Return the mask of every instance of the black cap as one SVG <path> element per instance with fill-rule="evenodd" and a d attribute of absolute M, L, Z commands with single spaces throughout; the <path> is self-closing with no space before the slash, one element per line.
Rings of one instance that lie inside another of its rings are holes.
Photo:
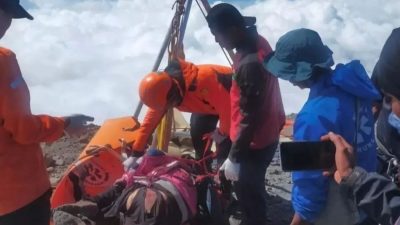
<path fill-rule="evenodd" d="M 399 65 L 400 57 L 400 28 L 398 28 L 393 30 L 391 34 L 384 45 L 378 61 L 375 67 L 373 72 L 372 79 L 379 88 L 385 92 L 395 96 L 396 98 L 400 99 L 400 63 Z"/>
<path fill-rule="evenodd" d="M 250 17 L 242 16 L 242 15 L 233 5 L 225 3 L 221 3 L 216 5 L 211 8 L 206 18 L 209 26 L 212 29 L 217 29 L 222 30 L 228 27 L 235 26 L 244 26 L 246 27 L 255 25 L 256 21 L 256 17 Z"/>
<path fill-rule="evenodd" d="M 13 17 L 11 18 L 27 18 L 31 20 L 33 20 L 33 17 L 20 5 L 19 0 L 0 0 L 0 9 L 8 13 Z"/>

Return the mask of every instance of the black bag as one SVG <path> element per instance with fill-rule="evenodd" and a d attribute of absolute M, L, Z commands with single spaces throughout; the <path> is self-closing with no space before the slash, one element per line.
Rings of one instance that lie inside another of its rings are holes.
<path fill-rule="evenodd" d="M 198 196 L 198 213 L 195 218 L 193 222 L 195 224 L 207 224 L 224 225 L 229 224 L 229 217 L 227 209 L 228 202 L 230 197 L 230 190 L 225 189 L 223 192 L 223 186 L 225 185 L 217 184 L 212 178 L 205 178 L 201 183 L 197 184 Z"/>

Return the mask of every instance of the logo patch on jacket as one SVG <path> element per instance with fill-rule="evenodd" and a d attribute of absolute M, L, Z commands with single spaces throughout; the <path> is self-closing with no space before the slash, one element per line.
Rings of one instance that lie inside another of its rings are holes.
<path fill-rule="evenodd" d="M 23 79 L 22 76 L 18 76 L 15 80 L 10 83 L 10 87 L 13 89 L 15 89 L 20 85 L 23 83 Z"/>

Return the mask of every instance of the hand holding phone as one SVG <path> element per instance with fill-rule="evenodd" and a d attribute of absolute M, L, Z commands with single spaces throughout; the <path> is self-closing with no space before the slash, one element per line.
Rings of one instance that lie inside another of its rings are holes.
<path fill-rule="evenodd" d="M 315 142 L 284 142 L 280 144 L 281 165 L 283 171 L 293 171 L 331 169 L 335 164 L 335 145 L 330 141 L 319 141 Z"/>
<path fill-rule="evenodd" d="M 334 143 L 336 151 L 335 154 L 335 166 L 334 170 L 330 170 L 324 171 L 324 176 L 333 176 L 336 182 L 340 185 L 342 178 L 349 176 L 352 172 L 355 166 L 355 156 L 354 151 L 351 145 L 342 137 L 330 131 L 327 135 L 321 137 L 321 140 L 331 141 Z"/>

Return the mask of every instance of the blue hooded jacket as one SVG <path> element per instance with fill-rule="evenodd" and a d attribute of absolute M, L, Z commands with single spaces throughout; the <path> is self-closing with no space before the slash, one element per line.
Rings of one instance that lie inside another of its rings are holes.
<path fill-rule="evenodd" d="M 323 75 L 311 86 L 309 97 L 307 101 L 297 116 L 294 126 L 294 139 L 297 141 L 319 141 L 321 136 L 326 134 L 331 131 L 341 135 L 356 148 L 357 154 L 357 165 L 362 167 L 368 171 L 375 171 L 377 162 L 376 155 L 376 145 L 374 137 L 374 122 L 372 112 L 372 102 L 380 98 L 380 95 L 370 80 L 364 68 L 359 61 L 353 61 L 345 65 L 339 64 L 332 73 Z M 313 223 L 324 208 L 326 203 L 328 192 L 328 179 L 322 175 L 322 171 L 303 171 L 301 172 L 293 172 L 292 177 L 293 181 L 292 202 L 295 211 L 304 219 Z M 356 108 L 358 108 L 359 125 L 356 133 Z M 353 143 L 357 140 L 357 146 Z M 355 137 L 357 132 L 357 139 Z"/>

